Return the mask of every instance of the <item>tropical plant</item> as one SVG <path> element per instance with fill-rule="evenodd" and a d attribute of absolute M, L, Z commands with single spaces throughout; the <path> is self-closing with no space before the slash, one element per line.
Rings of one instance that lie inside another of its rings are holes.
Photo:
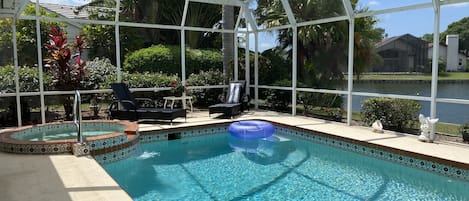
<path fill-rule="evenodd" d="M 142 0 L 138 1 L 132 0 L 121 1 L 120 21 L 136 22 L 150 24 L 161 24 L 180 25 L 184 9 L 185 1 L 163 0 Z M 126 35 L 125 39 L 132 41 L 135 40 L 144 47 L 147 47 L 156 44 L 163 44 L 174 45 L 180 43 L 180 34 L 174 34 L 174 31 L 155 29 L 139 29 L 131 28 L 129 29 L 122 27 L 120 32 L 121 34 L 121 41 L 125 42 L 122 37 Z M 210 27 L 220 21 L 221 17 L 221 11 L 220 6 L 195 2 L 191 2 L 186 19 L 186 25 L 191 26 Z M 191 31 L 186 33 L 186 41 L 189 47 L 194 48 L 214 48 L 218 46 L 213 42 L 215 38 L 218 34 Z M 84 9 L 88 6 L 100 6 L 108 8 L 115 7 L 115 0 L 92 0 L 90 3 L 80 7 L 79 9 Z M 115 12 L 113 9 L 108 9 L 108 11 L 99 11 L 106 12 L 106 16 L 101 13 L 90 16 L 90 18 L 96 19 L 102 16 L 110 20 L 114 20 Z M 99 34 L 107 35 L 113 32 L 113 27 L 109 27 L 105 31 Z M 130 42 L 123 47 L 129 47 L 134 50 L 135 44 Z M 100 36 L 96 39 L 102 39 Z M 135 30 L 139 30 L 137 33 Z M 110 47 L 114 44 L 113 42 Z"/>
<path fill-rule="evenodd" d="M 81 35 L 76 36 L 76 41 L 70 48 L 67 42 L 67 34 L 62 31 L 59 26 L 51 26 L 48 34 L 49 36 L 45 46 L 47 50 L 48 55 L 44 60 L 50 65 L 50 72 L 52 79 L 51 86 L 57 90 L 75 90 L 81 88 L 85 74 L 84 69 L 86 62 L 81 59 L 81 56 L 85 47 L 86 47 Z M 65 112 L 65 118 L 69 121 L 72 117 L 72 96 L 65 96 L 62 101 Z"/>
<path fill-rule="evenodd" d="M 348 41 L 348 25 L 347 21 L 340 21 L 338 22 L 306 26 L 298 28 L 298 44 L 297 55 L 298 71 L 298 80 L 302 82 L 307 86 L 322 88 L 331 88 L 343 79 L 342 72 L 343 68 L 346 64 Z M 297 1 L 289 1 L 292 10 L 295 15 L 297 21 L 304 21 L 326 17 L 331 17 L 343 15 L 343 8 L 342 1 L 299 0 Z M 287 15 L 284 14 L 284 10 L 280 0 L 259 0 L 258 5 L 257 14 L 262 24 L 268 27 L 276 26 L 288 23 Z M 377 23 L 372 17 L 357 21 L 356 28 L 359 32 L 356 36 L 355 48 L 360 50 L 356 56 L 369 55 L 372 51 L 367 49 L 372 48 L 370 40 L 368 31 Z M 279 30 L 279 35 L 278 39 L 282 47 L 286 49 L 292 45 L 292 29 Z M 366 57 L 363 61 L 358 63 L 357 73 L 366 68 L 370 63 Z M 317 82 L 313 83 L 312 75 L 316 77 Z M 357 0 L 353 0 L 351 4 L 355 7 Z M 314 67 L 314 71 L 308 68 Z M 315 71 L 315 75 L 310 73 Z"/>

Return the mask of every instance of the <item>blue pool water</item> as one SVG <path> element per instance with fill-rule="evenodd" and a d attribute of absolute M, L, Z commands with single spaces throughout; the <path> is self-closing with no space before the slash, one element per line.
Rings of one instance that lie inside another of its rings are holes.
<path fill-rule="evenodd" d="M 235 141 L 226 133 L 168 141 L 164 141 L 141 144 L 138 153 L 126 159 L 102 165 L 107 171 L 136 201 L 159 200 L 469 200 L 468 182 L 442 176 L 421 170 L 347 151 L 337 148 L 311 142 L 277 133 L 270 139 L 246 143 Z"/>
<path fill-rule="evenodd" d="M 16 139 L 20 140 L 37 141 L 45 141 L 56 140 L 73 139 L 77 138 L 77 132 L 75 131 L 49 131 L 45 132 L 38 132 L 27 135 L 21 136 L 12 136 Z M 83 131 L 82 134 L 85 137 L 90 137 L 108 134 L 110 134 L 117 131 L 109 130 L 105 130 L 103 131 Z"/>

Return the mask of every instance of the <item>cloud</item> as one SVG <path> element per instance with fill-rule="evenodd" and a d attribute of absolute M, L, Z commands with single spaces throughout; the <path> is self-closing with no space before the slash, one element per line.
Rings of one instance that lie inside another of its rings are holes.
<path fill-rule="evenodd" d="M 371 6 L 369 7 L 373 6 L 376 6 L 380 4 L 378 1 L 373 0 L 369 2 L 368 2 L 367 6 Z"/>

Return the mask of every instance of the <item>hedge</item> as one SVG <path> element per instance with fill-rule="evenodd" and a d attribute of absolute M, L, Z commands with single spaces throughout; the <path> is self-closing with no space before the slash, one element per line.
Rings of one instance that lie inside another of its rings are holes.
<path fill-rule="evenodd" d="M 179 46 L 171 46 L 157 45 L 135 51 L 127 55 L 124 62 L 123 69 L 131 73 L 138 72 L 142 73 L 147 72 L 160 72 L 168 74 L 181 74 L 181 51 Z M 186 74 L 197 73 L 200 71 L 205 71 L 218 69 L 220 70 L 223 68 L 222 55 L 220 51 L 205 49 L 194 49 L 186 48 Z"/>
<path fill-rule="evenodd" d="M 400 131 L 404 128 L 409 128 L 416 123 L 418 117 L 418 113 L 422 107 L 418 101 L 412 100 L 397 99 L 385 98 L 369 98 L 362 103 L 361 111 L 362 121 L 368 125 L 371 125 L 375 120 L 381 120 L 384 128 L 392 130 Z"/>
<path fill-rule="evenodd" d="M 223 83 L 226 78 L 222 72 L 218 70 L 212 70 L 208 71 L 202 71 L 196 74 L 191 74 L 187 80 L 186 80 L 189 86 L 198 86 L 219 85 L 223 85 Z M 194 98 L 194 105 L 199 106 L 205 107 L 220 102 L 219 97 L 223 92 L 223 89 L 214 88 L 216 89 L 193 89 L 189 92 Z"/>

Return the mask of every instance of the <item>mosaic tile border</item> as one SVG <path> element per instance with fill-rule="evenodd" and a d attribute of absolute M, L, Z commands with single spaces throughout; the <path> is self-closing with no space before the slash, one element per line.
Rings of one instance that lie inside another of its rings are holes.
<path fill-rule="evenodd" d="M 112 152 L 107 152 L 105 151 L 107 150 L 103 150 L 100 152 L 106 152 L 106 153 L 101 153 L 94 151 L 91 152 L 91 154 L 98 163 L 102 164 L 109 163 L 124 159 L 135 153 L 138 149 L 139 145 L 139 136 L 137 136 L 132 139 L 126 143 L 115 147 L 116 150 L 110 151 Z"/>
<path fill-rule="evenodd" d="M 54 131 L 63 131 L 71 128 L 76 129 L 75 125 L 69 122 L 60 122 L 56 123 L 50 123 L 42 125 L 25 126 L 9 130 L 0 134 L 0 151 L 13 153 L 26 154 L 50 154 L 73 153 L 73 144 L 77 141 L 74 139 L 59 140 L 47 141 L 34 141 L 18 140 L 11 137 L 15 135 L 30 135 L 35 132 Z M 101 120 L 99 121 L 84 121 L 83 124 L 85 130 L 94 129 L 101 129 L 105 130 L 114 129 L 118 129 L 121 131 L 110 134 L 92 137 L 88 137 L 86 142 L 88 147 L 79 149 L 78 152 L 80 153 L 85 151 L 89 154 L 92 150 L 107 149 L 123 144 L 127 142 L 127 135 L 138 135 L 137 129 L 138 125 L 137 124 L 125 121 L 107 120 Z"/>
<path fill-rule="evenodd" d="M 446 176 L 450 177 L 457 178 L 469 181 L 469 170 L 448 165 L 442 164 L 436 162 L 412 157 L 380 149 L 367 146 L 359 145 L 351 142 L 347 142 L 342 140 L 318 135 L 314 134 L 314 131 L 302 131 L 289 128 L 281 127 L 277 127 L 277 132 L 284 134 L 294 136 L 306 140 L 335 147 L 354 152 L 364 155 L 401 164 L 415 168 L 422 169 L 428 171 L 437 173 Z"/>
<path fill-rule="evenodd" d="M 152 131 L 146 132 L 142 132 L 140 136 L 140 142 L 145 143 L 156 141 L 162 141 L 167 140 L 169 139 L 169 135 L 174 134 L 176 134 L 180 136 L 180 138 L 194 137 L 213 134 L 221 132 L 225 132 L 227 131 L 227 127 L 225 124 L 224 126 L 204 127 L 200 128 L 194 127 L 191 128 L 191 130 L 187 130 L 187 128 L 184 130 L 173 130 L 175 131 L 170 130 Z"/>
<path fill-rule="evenodd" d="M 13 153 L 26 154 L 52 154 L 71 153 L 72 151 L 72 144 L 70 143 L 59 143 L 37 144 L 17 144 L 1 143 L 0 141 L 0 151 Z"/>

